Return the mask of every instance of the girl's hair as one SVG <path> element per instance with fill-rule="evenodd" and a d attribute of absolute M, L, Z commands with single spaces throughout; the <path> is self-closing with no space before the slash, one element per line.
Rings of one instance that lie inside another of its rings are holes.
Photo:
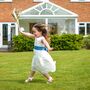
<path fill-rule="evenodd" d="M 42 32 L 42 35 L 45 37 L 46 41 L 48 37 L 47 32 L 46 25 L 44 24 L 36 24 L 32 27 L 36 28 L 39 32 Z"/>

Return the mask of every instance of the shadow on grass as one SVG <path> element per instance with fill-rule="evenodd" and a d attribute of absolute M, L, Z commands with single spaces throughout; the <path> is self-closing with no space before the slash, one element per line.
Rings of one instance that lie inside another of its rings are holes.
<path fill-rule="evenodd" d="M 25 84 L 25 80 L 0 80 L 0 82 L 3 82 L 14 83 L 14 82 L 17 83 L 15 82 Z M 38 83 L 43 84 L 41 83 L 46 83 L 45 80 L 40 79 L 36 79 L 30 82 L 27 83 Z"/>

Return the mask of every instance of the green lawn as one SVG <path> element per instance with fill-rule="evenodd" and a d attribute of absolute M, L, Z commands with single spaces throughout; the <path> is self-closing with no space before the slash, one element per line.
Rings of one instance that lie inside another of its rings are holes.
<path fill-rule="evenodd" d="M 51 73 L 51 74 L 54 78 L 54 82 L 51 84 L 46 84 L 46 82 L 47 80 L 39 73 L 38 72 L 35 76 L 35 78 L 32 83 L 24 83 L 24 80 L 27 78 L 28 74 L 29 71 L 31 67 L 31 63 L 33 55 L 33 52 L 20 52 L 16 53 L 6 52 L 1 52 L 0 55 L 0 90 L 90 90 L 90 50 L 78 50 L 76 51 L 56 51 L 50 52 L 50 53 L 54 60 L 56 60 L 57 64 L 57 71 L 55 73 Z"/>

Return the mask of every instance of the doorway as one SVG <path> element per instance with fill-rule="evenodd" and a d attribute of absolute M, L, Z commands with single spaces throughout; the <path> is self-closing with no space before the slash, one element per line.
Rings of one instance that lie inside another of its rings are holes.
<path fill-rule="evenodd" d="M 1 30 L 0 31 L 0 47 L 7 48 L 9 43 L 10 42 L 11 42 L 13 37 L 16 33 L 16 27 L 14 23 L 2 23 L 0 26 Z"/>
<path fill-rule="evenodd" d="M 52 35 L 57 34 L 57 23 L 48 23 L 48 30 L 49 34 L 50 34 Z M 34 24 L 37 24 L 35 23 L 29 23 L 29 32 L 32 33 L 32 28 Z M 43 22 L 43 24 L 44 24 L 44 23 Z"/>

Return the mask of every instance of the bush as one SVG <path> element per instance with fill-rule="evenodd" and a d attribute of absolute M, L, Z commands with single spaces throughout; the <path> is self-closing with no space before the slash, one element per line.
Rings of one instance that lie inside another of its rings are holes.
<path fill-rule="evenodd" d="M 30 38 L 28 38 L 22 35 L 17 35 L 19 36 L 14 36 L 13 39 L 13 43 L 12 47 L 13 51 L 19 51 L 17 52 L 24 51 L 32 51 L 34 47 L 34 39 Z"/>
<path fill-rule="evenodd" d="M 84 46 L 86 49 L 90 49 L 90 35 L 86 37 L 84 37 Z"/>
<path fill-rule="evenodd" d="M 69 34 L 65 34 L 61 35 L 53 35 L 49 37 L 51 37 L 51 41 L 50 46 L 54 48 L 54 50 L 76 50 L 80 49 L 83 45 L 83 37 L 81 35 Z M 17 35 L 19 36 L 14 36 L 13 39 L 13 46 L 12 44 L 13 51 L 19 51 L 17 52 L 24 51 L 32 51 L 34 47 L 34 39 L 30 38 L 28 38 L 22 35 Z"/>
<path fill-rule="evenodd" d="M 62 34 L 64 35 L 59 36 L 61 35 L 55 35 L 51 36 L 51 46 L 56 50 L 79 50 L 83 45 L 83 37 L 81 35 L 71 34 Z"/>

